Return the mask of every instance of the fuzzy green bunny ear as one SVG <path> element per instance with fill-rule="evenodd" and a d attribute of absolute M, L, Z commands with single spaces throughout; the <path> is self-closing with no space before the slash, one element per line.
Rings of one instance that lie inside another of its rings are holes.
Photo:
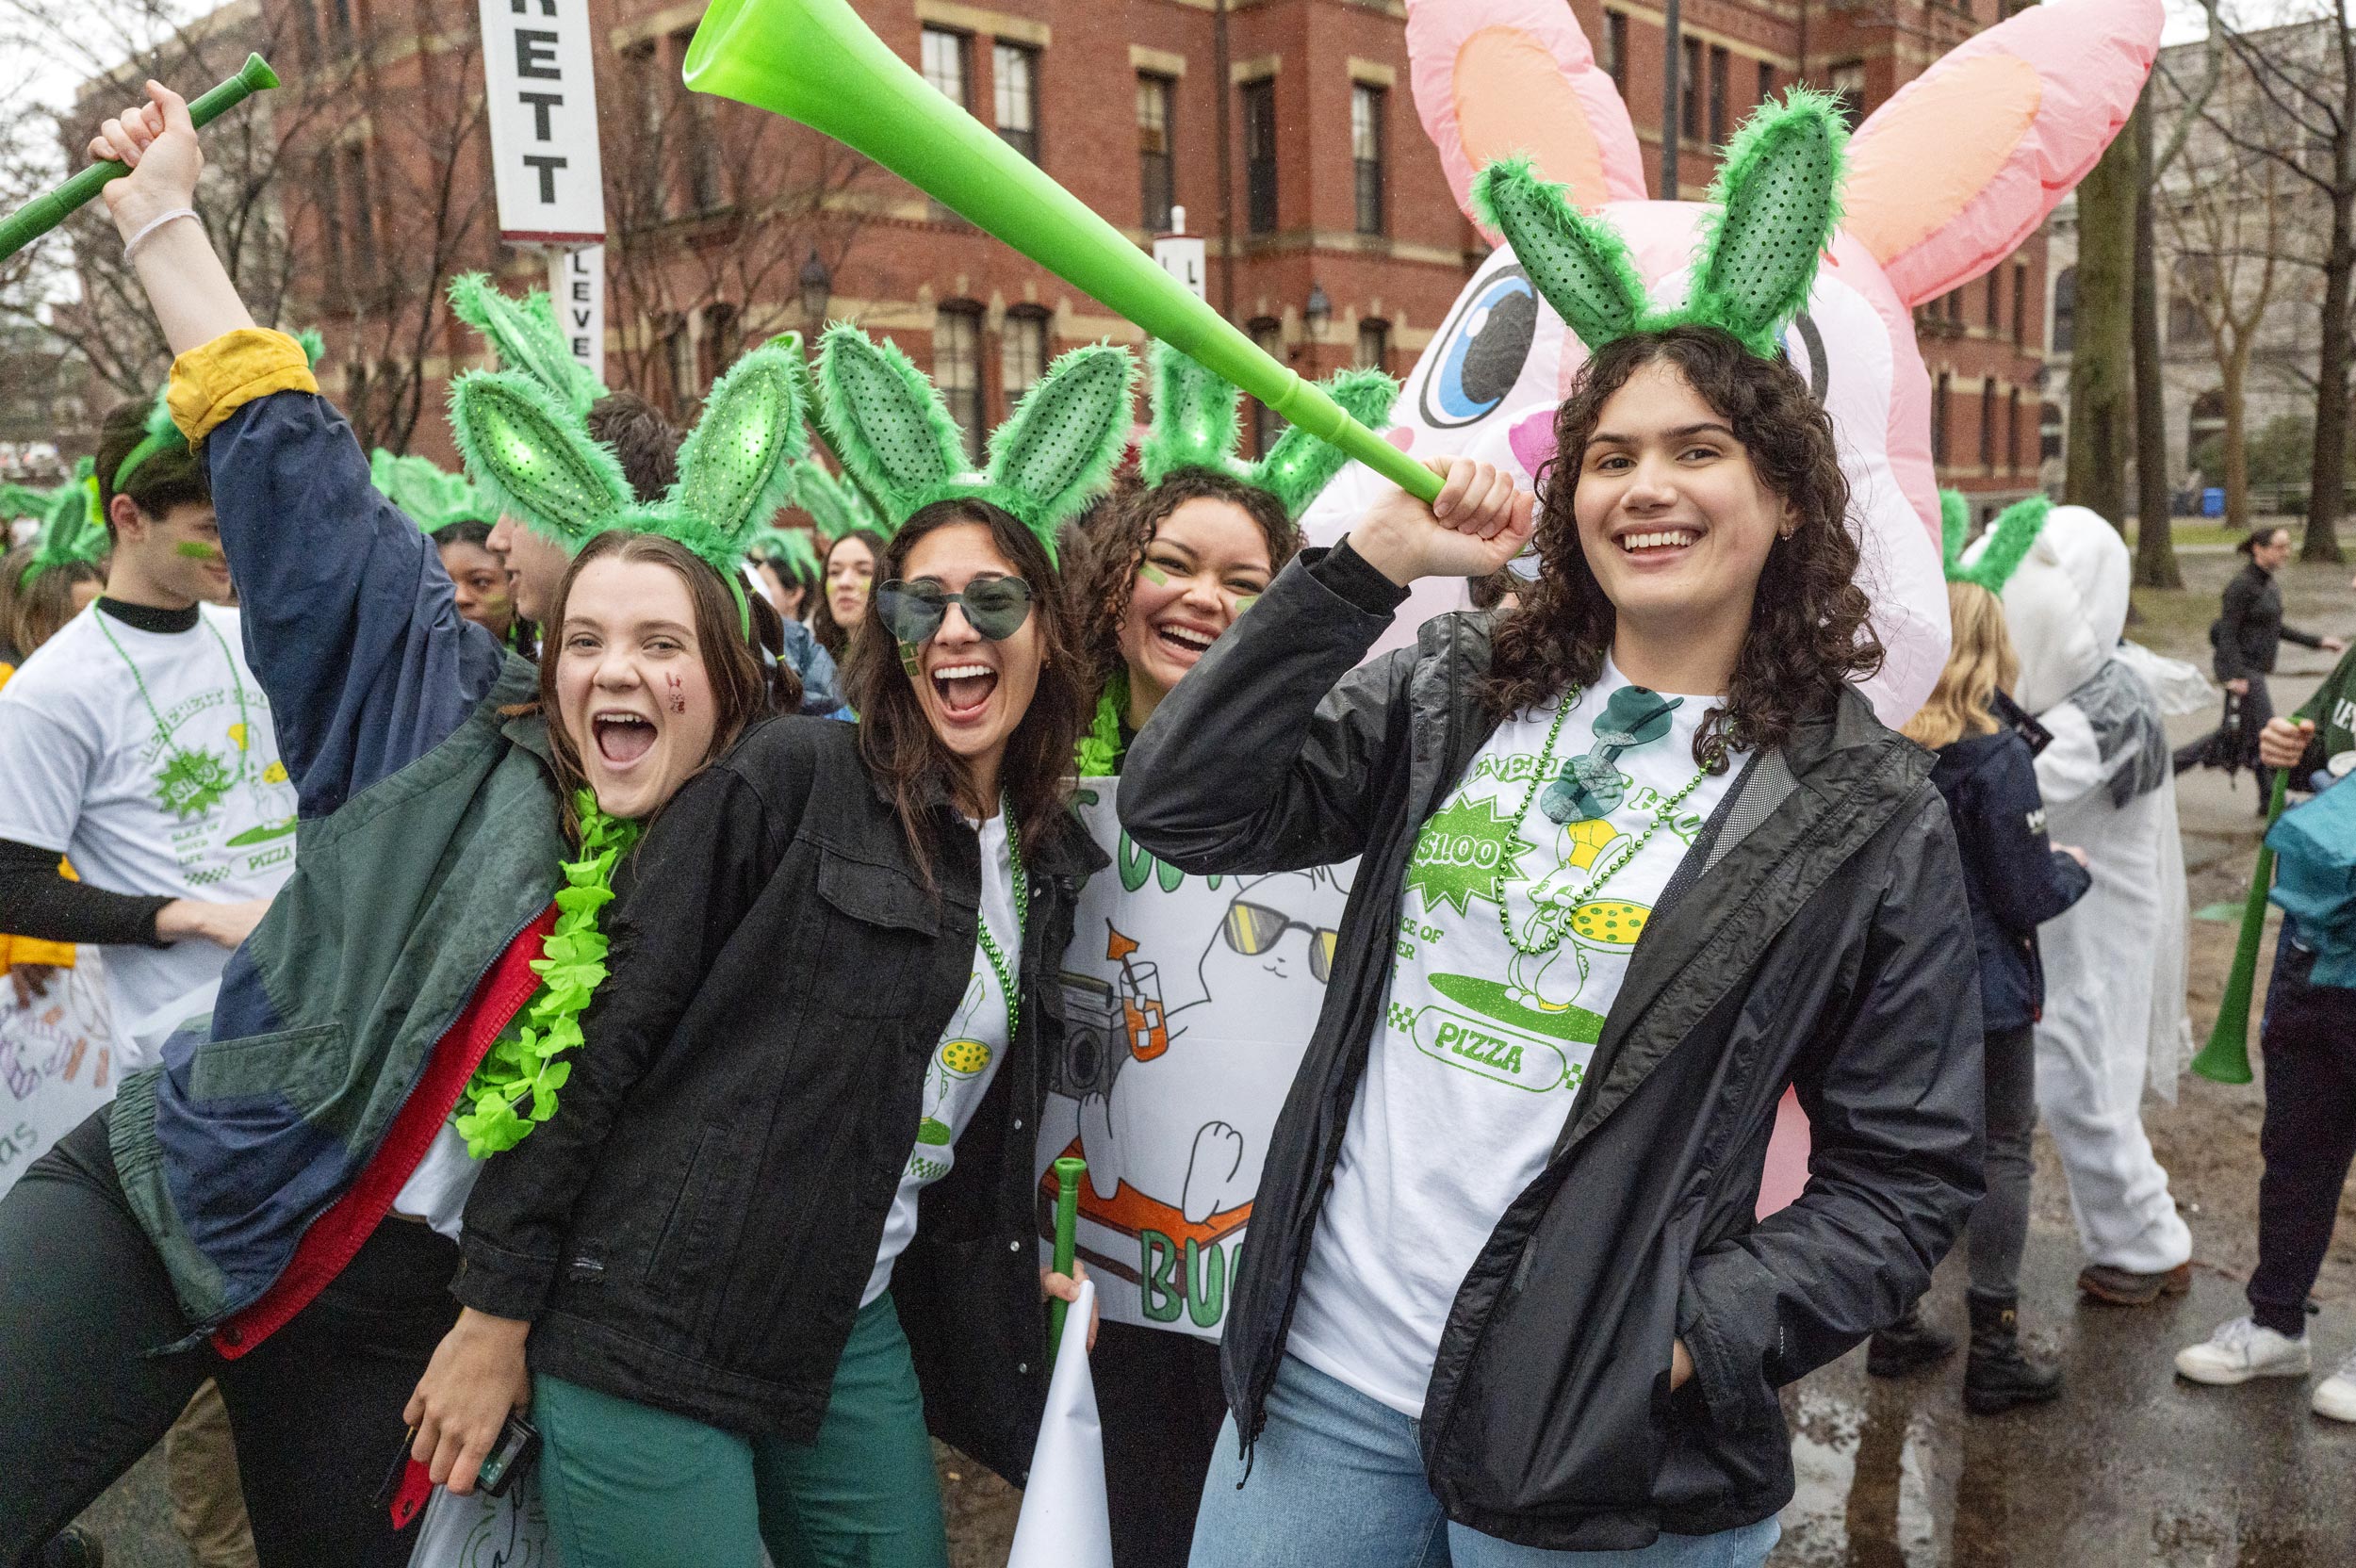
<path fill-rule="evenodd" d="M 728 576 L 741 560 L 755 530 L 764 525 L 793 495 L 795 476 L 792 466 L 808 449 L 792 356 L 779 347 L 765 346 L 744 356 L 720 378 L 706 399 L 704 413 L 678 453 L 679 476 L 664 509 L 676 514 L 679 528 L 668 531 Z"/>
<path fill-rule="evenodd" d="M 1271 447 L 1268 452 L 1246 472 L 1246 482 L 1277 496 L 1289 516 L 1297 519 L 1349 461 L 1343 451 L 1297 425 L 1287 429 Z M 1387 422 L 1400 384 L 1380 369 L 1358 368 L 1339 372 L 1325 384 L 1333 400 L 1361 424 L 1376 430 Z"/>
<path fill-rule="evenodd" d="M 315 327 L 304 329 L 295 335 L 295 339 L 304 353 L 307 366 L 315 370 L 324 357 L 326 350 L 323 335 Z"/>
<path fill-rule="evenodd" d="M 1471 195 L 1483 220 L 1504 235 L 1534 286 L 1590 351 L 1638 329 L 1648 311 L 1646 291 L 1621 236 L 1608 224 L 1580 213 L 1565 187 L 1543 180 L 1527 155 L 1514 155 L 1487 164 L 1475 178 Z"/>
<path fill-rule="evenodd" d="M 126 487 L 135 472 L 150 459 L 164 451 L 188 451 L 187 441 L 172 419 L 167 400 L 167 388 L 159 387 L 145 418 L 145 435 L 124 456 L 112 478 L 112 488 L 119 493 Z"/>
<path fill-rule="evenodd" d="M 2004 510 L 1990 526 L 1981 555 L 1969 566 L 1950 568 L 1947 574 L 1951 580 L 1973 582 L 1999 596 L 2037 539 L 2053 506 L 2049 498 L 2039 495 L 2027 498 Z"/>
<path fill-rule="evenodd" d="M 596 534 L 621 524 L 634 509 L 634 495 L 614 454 L 589 438 L 573 415 L 538 381 L 515 371 L 473 372 L 459 377 L 450 392 L 450 421 L 471 478 L 497 510 L 507 513 L 569 550 L 576 551 Z"/>
<path fill-rule="evenodd" d="M 937 490 L 970 472 L 958 429 L 930 383 L 894 344 L 875 342 L 849 323 L 834 323 L 823 335 L 817 371 L 820 415 L 828 439 L 854 482 L 880 503 L 895 529 Z"/>
<path fill-rule="evenodd" d="M 1166 342 L 1155 341 L 1149 354 L 1151 419 L 1139 454 L 1139 474 L 1148 486 L 1157 485 L 1173 471 L 1185 467 L 1202 467 L 1223 473 L 1234 473 L 1239 437 L 1238 389 Z"/>
<path fill-rule="evenodd" d="M 1775 356 L 1780 331 L 1806 304 L 1823 253 L 1838 230 L 1846 127 L 1833 96 L 1795 87 L 1781 105 L 1763 106 L 1730 143 L 1713 188 L 1684 319 L 1723 327 L 1761 356 Z"/>
<path fill-rule="evenodd" d="M 1071 351 L 1057 358 L 992 436 L 989 480 L 1011 500 L 1009 506 L 1045 545 L 1051 561 L 1055 559 L 1056 529 L 1105 487 L 1127 442 L 1133 420 L 1136 361 L 1126 349 L 1101 343 Z"/>
<path fill-rule="evenodd" d="M 830 542 L 855 530 L 863 529 L 888 535 L 892 531 L 854 484 L 827 471 L 816 459 L 803 459 L 794 464 L 795 503 L 810 514 L 820 537 Z"/>
<path fill-rule="evenodd" d="M 1957 576 L 1964 548 L 1969 541 L 1970 530 L 1969 509 L 1966 498 L 1957 490 L 1940 490 L 1942 556 L 1946 576 L 1951 580 Z"/>
<path fill-rule="evenodd" d="M 20 517 L 46 517 L 53 493 L 11 482 L 0 482 L 0 518 L 12 519 Z"/>
<path fill-rule="evenodd" d="M 807 534 L 798 530 L 772 528 L 758 530 L 749 541 L 748 554 L 777 564 L 798 579 L 813 582 L 821 574 L 822 568 L 817 552 Z"/>
<path fill-rule="evenodd" d="M 466 273 L 452 280 L 447 294 L 452 312 L 490 341 L 502 368 L 524 372 L 541 383 L 576 413 L 584 413 L 606 391 L 587 368 L 572 356 L 547 294 L 536 290 L 519 302 L 501 293 L 484 274 Z"/>
<path fill-rule="evenodd" d="M 36 542 L 35 553 L 19 578 L 18 588 L 20 592 L 46 572 L 76 564 L 98 564 L 106 558 L 112 545 L 97 502 L 98 489 L 90 458 L 77 465 L 75 480 L 51 493 L 26 492 L 41 503 L 43 523 Z"/>

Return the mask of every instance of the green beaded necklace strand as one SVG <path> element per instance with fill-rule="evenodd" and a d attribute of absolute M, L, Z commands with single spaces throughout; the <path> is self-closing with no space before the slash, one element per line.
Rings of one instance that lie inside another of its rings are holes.
<path fill-rule="evenodd" d="M 978 941 L 1000 985 L 1006 1008 L 1008 1045 L 1014 1041 L 1019 1021 L 1020 997 L 1014 971 L 989 928 L 986 915 L 977 915 Z M 1016 923 L 1017 953 L 1021 951 L 1027 924 L 1027 882 L 1022 858 L 1018 827 L 1009 800 L 1002 794 L 1001 810 L 1006 833 Z"/>
<path fill-rule="evenodd" d="M 1700 785 L 1710 770 L 1705 763 L 1687 783 L 1663 802 L 1634 844 L 1619 855 L 1589 883 L 1570 906 L 1573 911 L 1595 900 L 1604 886 L 1639 856 L 1661 826 L 1669 821 L 1678 806 Z M 1540 788 L 1553 776 L 1553 754 L 1565 720 L 1580 702 L 1584 690 L 1574 686 L 1562 699 L 1529 786 L 1511 821 L 1517 825 L 1524 820 Z M 1553 951 L 1562 941 L 1562 926 L 1556 923 L 1547 939 L 1531 946 L 1515 937 L 1505 901 L 1506 877 L 1502 863 L 1492 884 L 1492 900 L 1497 904 L 1501 929 L 1510 946 L 1517 953 L 1531 956 Z"/>

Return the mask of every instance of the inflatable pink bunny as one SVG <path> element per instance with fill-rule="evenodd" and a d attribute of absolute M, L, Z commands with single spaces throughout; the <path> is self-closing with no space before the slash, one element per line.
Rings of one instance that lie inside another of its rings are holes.
<path fill-rule="evenodd" d="M 1974 37 L 1892 96 L 1848 140 L 1840 227 L 1823 255 L 1805 306 L 1781 334 L 1781 346 L 1835 419 L 1887 663 L 1864 687 L 1885 723 L 1904 723 L 1932 688 L 1948 650 L 1939 508 L 1931 455 L 1930 383 L 1915 341 L 1911 307 L 1981 275 L 2013 252 L 2089 169 L 2130 113 L 2157 50 L 2164 14 L 2159 0 L 2047 0 Z M 1509 465 L 1532 483 L 1553 452 L 1552 417 L 1587 350 L 1472 200 L 1482 166 L 1517 155 L 1620 235 L 1652 308 L 1681 305 L 1710 204 L 1647 199 L 1640 144 L 1626 108 L 1562 0 L 1410 0 L 1407 27 L 1415 101 L 1460 204 L 1498 248 L 1477 270 L 1404 384 L 1390 438 L 1417 457 L 1462 452 Z M 1313 539 L 1327 544 L 1347 531 L 1382 482 L 1353 464 L 1303 519 Z M 1427 580 L 1393 635 L 1403 642 L 1425 616 L 1464 604 L 1461 583 Z"/>

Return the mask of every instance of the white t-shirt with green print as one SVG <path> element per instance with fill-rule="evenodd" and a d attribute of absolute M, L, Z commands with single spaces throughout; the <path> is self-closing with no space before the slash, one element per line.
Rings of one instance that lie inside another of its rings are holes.
<path fill-rule="evenodd" d="M 1562 722 L 1545 777 L 1536 777 L 1559 703 L 1502 723 L 1417 839 L 1398 913 L 1398 952 L 1383 1025 L 1377 1030 L 1315 1238 L 1287 1348 L 1306 1363 L 1402 1413 L 1419 1415 L 1447 1316 L 1469 1266 L 1511 1202 L 1544 1169 L 1650 910 L 1741 765 L 1696 778 L 1693 736 L 1717 697 L 1662 695 L 1629 684 L 1610 662 Z"/>
<path fill-rule="evenodd" d="M 25 662 L 0 694 L 0 838 L 59 852 L 86 883 L 116 893 L 236 902 L 273 896 L 294 867 L 297 798 L 278 754 L 268 700 L 244 659 L 237 612 L 204 605 L 196 626 L 180 633 L 141 630 L 92 606 L 82 611 Z M 158 1010 L 217 979 L 231 954 L 209 942 L 188 939 L 164 947 L 108 947 L 105 961 L 113 1019 L 120 1035 L 137 1029 Z"/>
<path fill-rule="evenodd" d="M 894 1264 L 917 1233 L 922 1190 L 945 1177 L 954 1167 L 956 1145 L 986 1094 L 1009 1046 L 1009 1006 L 1000 978 L 977 935 L 968 988 L 934 1050 L 925 1073 L 920 1119 L 908 1162 L 904 1168 L 861 1304 L 870 1305 L 889 1289 Z M 1021 945 L 1006 819 L 1003 812 L 979 825 L 981 880 L 979 916 L 1011 973 L 1019 967 Z"/>

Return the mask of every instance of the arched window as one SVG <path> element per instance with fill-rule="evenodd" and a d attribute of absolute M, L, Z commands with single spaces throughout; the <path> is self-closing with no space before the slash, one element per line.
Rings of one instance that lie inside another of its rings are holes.
<path fill-rule="evenodd" d="M 2217 481 L 2223 466 L 2220 449 L 2226 423 L 2226 403 L 2221 389 L 2211 388 L 2195 399 L 2189 413 L 2187 433 L 2188 462 L 2193 468 L 2202 470 L 2210 481 Z"/>
<path fill-rule="evenodd" d="M 982 306 L 973 301 L 951 301 L 939 305 L 934 338 L 933 381 L 959 429 L 969 463 L 980 469 L 987 436 L 979 364 Z"/>
<path fill-rule="evenodd" d="M 2074 343 L 2074 317 L 2075 268 L 2061 270 L 2054 280 L 2050 349 L 2053 353 L 2070 352 Z"/>

